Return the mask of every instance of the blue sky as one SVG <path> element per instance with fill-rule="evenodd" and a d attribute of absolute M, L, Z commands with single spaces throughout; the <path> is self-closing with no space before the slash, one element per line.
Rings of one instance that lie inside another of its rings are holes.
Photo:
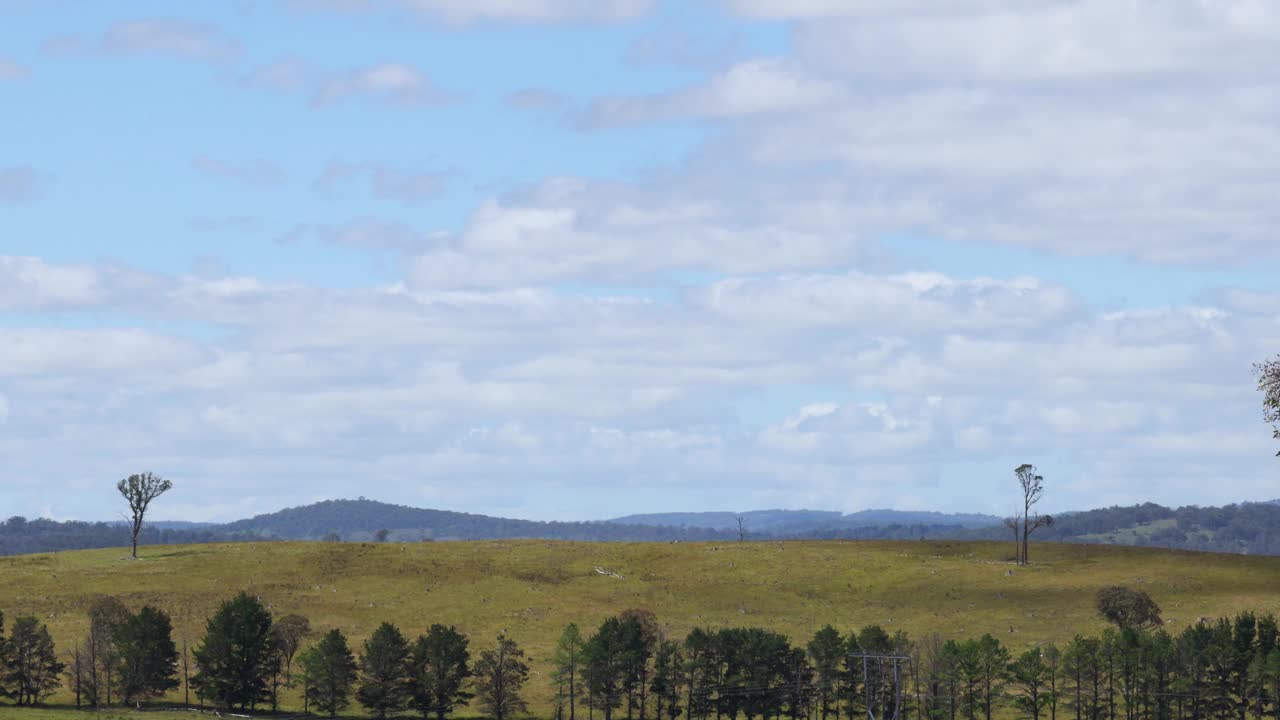
<path fill-rule="evenodd" d="M 408 504 L 545 519 L 590 519 L 644 511 L 821 507 L 1008 511 L 1016 464 L 1039 464 L 1053 510 L 1142 501 L 1209 504 L 1275 498 L 1275 463 L 1249 367 L 1280 349 L 1277 199 L 1280 195 L 1280 10 L 1245 0 L 1151 4 L 773 0 L 247 0 L 191 3 L 0 0 L 0 343 L 0 450 L 11 469 L 0 502 L 25 516 L 109 518 L 113 479 L 149 469 L 178 483 L 163 513 L 178 519 L 227 519 L 325 498 L 363 495 Z"/>

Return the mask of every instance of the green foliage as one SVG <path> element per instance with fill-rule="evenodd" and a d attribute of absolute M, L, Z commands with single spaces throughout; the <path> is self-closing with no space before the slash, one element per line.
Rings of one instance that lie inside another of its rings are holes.
<path fill-rule="evenodd" d="M 817 700 L 822 720 L 826 720 L 831 713 L 837 700 L 841 671 L 845 653 L 845 643 L 839 632 L 832 625 L 827 625 L 815 633 L 807 648 L 807 652 L 815 670 Z"/>
<path fill-rule="evenodd" d="M 138 540 L 147 511 L 154 500 L 173 488 L 172 482 L 156 476 L 149 472 L 130 476 L 118 482 L 117 489 L 128 503 L 130 511 L 132 550 L 132 558 L 137 559 Z"/>
<path fill-rule="evenodd" d="M 557 641 L 552 660 L 553 667 L 552 681 L 556 691 L 554 700 L 556 709 L 557 720 L 562 720 L 566 715 L 566 705 L 568 720 L 576 720 L 577 703 L 581 692 L 582 664 L 584 660 L 585 644 L 577 623 L 568 623 Z"/>
<path fill-rule="evenodd" d="M 172 635 L 172 624 L 168 614 L 152 606 L 144 606 L 137 614 L 132 614 L 116 628 L 115 640 L 120 660 L 120 696 L 127 705 L 142 700 L 159 697 L 181 685 L 177 678 L 178 654 Z"/>
<path fill-rule="evenodd" d="M 453 627 L 434 623 L 426 635 L 419 636 L 413 646 L 408 663 L 411 705 L 426 717 L 434 713 L 438 720 L 442 720 L 457 707 L 466 703 L 473 695 L 466 690 L 466 682 L 471 676 L 469 645 L 468 639 Z"/>
<path fill-rule="evenodd" d="M 627 656 L 630 651 L 627 627 L 623 621 L 615 616 L 606 619 L 583 647 L 584 666 L 583 673 L 593 707 L 602 710 L 605 720 L 612 720 L 614 711 L 622 704 L 627 680 Z"/>
<path fill-rule="evenodd" d="M 400 630 L 390 623 L 382 623 L 366 642 L 359 663 L 361 679 L 356 695 L 361 705 L 373 712 L 379 718 L 385 718 L 388 713 L 407 707 L 410 691 L 409 656 L 409 645 Z"/>
<path fill-rule="evenodd" d="M 475 668 L 476 688 L 481 710 L 496 720 L 504 720 L 527 712 L 527 705 L 521 695 L 522 690 L 529 677 L 529 670 L 523 650 L 513 640 L 499 633 L 495 649 L 482 651 Z"/>
<path fill-rule="evenodd" d="M 1264 421 L 1273 424 L 1275 438 L 1280 440 L 1280 355 L 1254 365 L 1258 390 L 1263 393 L 1263 413 Z"/>
<path fill-rule="evenodd" d="M 275 654 L 271 615 L 257 598 L 242 592 L 234 598 L 223 603 L 217 612 L 207 623 L 205 636 L 193 652 L 198 672 L 190 681 L 200 695 L 219 707 L 251 709 L 259 702 L 269 699 L 268 686 Z"/>
<path fill-rule="evenodd" d="M 1099 590 L 1095 597 L 1095 604 L 1099 614 L 1105 619 L 1120 629 L 1148 629 L 1161 625 L 1162 621 L 1159 607 L 1146 591 L 1120 586 L 1108 586 Z"/>
<path fill-rule="evenodd" d="M 337 712 L 347 707 L 352 689 L 358 678 L 358 667 L 345 636 L 340 630 L 334 629 L 327 633 L 318 644 L 303 652 L 299 659 L 302 671 L 306 697 L 311 707 L 331 716 L 336 717 Z"/>
<path fill-rule="evenodd" d="M 1027 650 L 1008 666 L 1008 678 L 1014 689 L 1012 697 L 1013 705 L 1026 716 L 1038 720 L 1052 699 L 1052 694 L 1049 689 L 1050 677 L 1050 668 L 1045 660 L 1044 653 L 1038 646 Z"/>
<path fill-rule="evenodd" d="M 15 619 L 9 638 L 0 643 L 0 684 L 19 705 L 38 705 L 55 692 L 61 685 L 61 674 L 66 667 L 58 658 L 52 637 L 47 628 L 31 615 Z"/>

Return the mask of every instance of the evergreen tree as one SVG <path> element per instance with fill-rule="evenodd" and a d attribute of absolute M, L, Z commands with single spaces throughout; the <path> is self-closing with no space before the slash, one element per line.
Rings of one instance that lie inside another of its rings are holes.
<path fill-rule="evenodd" d="M 359 702 L 379 718 L 385 718 L 389 712 L 400 710 L 407 707 L 410 687 L 409 676 L 409 646 L 399 629 L 389 623 L 383 623 L 366 642 L 359 661 L 361 680 L 356 694 Z"/>
<path fill-rule="evenodd" d="M 207 623 L 205 636 L 193 652 L 198 670 L 191 683 L 201 697 L 209 699 L 222 709 L 234 708 L 253 709 L 258 702 L 269 699 L 268 687 L 276 654 L 270 614 L 258 599 L 242 592 L 234 598 L 223 603 L 217 612 Z"/>
<path fill-rule="evenodd" d="M 652 682 L 650 688 L 656 700 L 656 720 L 673 720 L 681 714 L 681 702 L 680 691 L 684 683 L 684 673 L 683 660 L 679 644 L 669 640 L 664 640 L 659 643 L 655 657 Z"/>
<path fill-rule="evenodd" d="M 558 703 L 562 710 L 566 700 L 568 705 L 568 720 L 576 720 L 576 710 L 577 700 L 580 693 L 580 679 L 584 650 L 584 642 L 577 624 L 570 623 L 566 626 L 559 639 L 553 657 L 554 672 L 552 677 L 557 687 Z"/>
<path fill-rule="evenodd" d="M 645 720 L 647 711 L 651 661 L 658 642 L 660 634 L 656 618 L 650 610 L 630 609 L 619 614 L 619 619 L 623 624 L 626 648 L 624 656 L 624 673 L 627 702 L 627 715 L 630 720 L 633 710 L 639 710 L 639 720 Z"/>
<path fill-rule="evenodd" d="M 979 671 L 981 690 L 981 699 L 985 720 L 992 720 L 995 702 L 1003 695 L 1005 673 L 1010 660 L 1010 654 L 995 637 L 986 633 L 983 637 L 974 642 L 974 652 L 976 664 Z"/>
<path fill-rule="evenodd" d="M 465 690 L 466 681 L 471 675 L 468 638 L 453 627 L 433 624 L 426 635 L 420 636 L 414 644 L 409 659 L 411 706 L 426 718 L 433 714 L 441 720 L 457 706 L 465 704 L 473 695 Z"/>
<path fill-rule="evenodd" d="M 1039 647 L 1033 647 L 1022 654 L 1008 666 L 1009 677 L 1016 690 L 1013 699 L 1014 705 L 1033 720 L 1040 720 L 1042 713 L 1051 700 L 1051 693 L 1049 687 L 1050 666 L 1045 662 L 1044 653 Z"/>
<path fill-rule="evenodd" d="M 529 670 L 524 653 L 513 640 L 499 633 L 495 649 L 483 651 L 476 664 L 475 671 L 477 693 L 482 710 L 496 720 L 504 720 L 527 711 L 527 706 L 520 693 L 528 678 Z"/>
<path fill-rule="evenodd" d="M 335 718 L 338 711 L 348 706 L 351 691 L 358 678 L 358 665 L 341 630 L 334 629 L 325 635 L 318 644 L 309 649 L 300 656 L 299 663 L 303 672 L 306 696 L 309 705 Z"/>
<path fill-rule="evenodd" d="M 683 644 L 683 650 L 685 669 L 686 695 L 685 708 L 689 718 L 706 718 L 714 704 L 713 690 L 719 683 L 721 666 L 714 635 L 701 628 L 694 628 L 686 638 Z"/>
<path fill-rule="evenodd" d="M 3 685 L 18 705 L 38 705 L 61 686 L 61 675 L 65 667 L 58 659 L 52 638 L 46 626 L 39 623 L 35 617 L 25 616 L 15 620 L 9 640 L 3 642 L 0 654 L 0 669 L 3 673 Z"/>
<path fill-rule="evenodd" d="M 113 704 L 119 697 L 119 679 L 120 651 L 118 640 L 121 629 L 132 615 L 118 598 L 107 596 L 99 596 L 91 599 L 88 611 L 90 628 L 87 640 L 89 666 L 88 685 L 88 694 L 94 707 Z"/>
<path fill-rule="evenodd" d="M 160 697 L 181 684 L 177 678 L 178 656 L 176 646 L 172 638 L 172 625 L 169 615 L 151 606 L 145 606 L 137 614 L 133 614 L 117 629 L 116 640 L 120 658 L 120 696 L 127 705 L 152 697 Z"/>
<path fill-rule="evenodd" d="M 626 681 L 626 654 L 628 650 L 625 625 L 616 617 L 608 617 L 584 646 L 584 677 L 595 707 L 603 711 L 604 720 L 612 720 L 614 711 L 621 705 Z"/>
<path fill-rule="evenodd" d="M 813 663 L 815 669 L 817 698 L 821 720 L 827 720 L 838 697 L 841 664 L 845 654 L 844 642 L 839 632 L 828 624 L 816 633 L 807 648 L 809 657 Z"/>

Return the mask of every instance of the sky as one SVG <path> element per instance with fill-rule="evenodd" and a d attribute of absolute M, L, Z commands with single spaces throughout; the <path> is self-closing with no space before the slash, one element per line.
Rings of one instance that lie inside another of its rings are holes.
<path fill-rule="evenodd" d="M 1142 502 L 1209 505 L 1280 497 L 1280 469 L 1251 366 L 1280 351 L 1280 10 L 1272 0 L 128 0 L 0 0 L 0 515 L 111 520 L 123 510 L 114 481 L 147 470 L 176 483 L 154 509 L 156 518 L 220 521 L 343 496 L 531 519 L 596 519 L 650 511 L 897 508 L 1010 514 L 1016 503 L 1013 467 L 1033 462 L 1045 478 L 1047 512 Z"/>

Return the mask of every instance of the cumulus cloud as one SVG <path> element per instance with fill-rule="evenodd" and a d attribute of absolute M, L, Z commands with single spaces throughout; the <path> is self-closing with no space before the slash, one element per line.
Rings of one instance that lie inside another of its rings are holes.
<path fill-rule="evenodd" d="M 679 91 L 649 96 L 605 98 L 594 102 L 588 113 L 590 124 L 602 126 L 692 117 L 717 119 L 773 114 L 815 112 L 836 101 L 843 92 L 838 85 L 802 72 L 777 59 L 747 61 L 733 66 L 698 86 Z"/>
<path fill-rule="evenodd" d="M 985 241 L 1068 254 L 1109 254 L 1160 264 L 1238 263 L 1277 252 L 1270 231 L 1277 219 L 1272 197 L 1280 186 L 1278 99 L 1280 95 L 1280 9 L 1253 1 L 1144 3 L 1034 1 L 1011 6 L 982 0 L 930 3 L 739 0 L 728 4 L 743 15 L 794 21 L 794 51 L 786 57 L 748 60 L 680 88 L 656 94 L 601 98 L 591 106 L 586 125 L 600 128 L 637 123 L 714 119 L 720 127 L 690 160 L 683 176 L 663 180 L 697 189 L 719 166 L 726 201 L 758 178 L 775 178 L 781 192 L 825 194 L 836 208 L 878 204 L 887 211 L 879 231 Z"/>
<path fill-rule="evenodd" d="M 465 228 L 442 248 L 416 258 L 409 274 L 411 284 L 436 287 L 494 287 L 587 278 L 608 284 L 674 270 L 746 273 L 817 269 L 873 260 L 883 254 L 868 238 L 866 233 L 881 221 L 878 207 L 821 209 L 825 198 L 813 195 L 802 200 L 811 213 L 762 188 L 761 202 L 752 206 L 742 196 L 726 203 L 712 193 L 694 192 L 689 185 L 671 187 L 584 181 L 557 177 L 506 199 L 485 201 L 471 215 Z"/>
<path fill-rule="evenodd" d="M 966 478 L 964 497 L 951 498 L 937 483 L 966 463 L 988 463 L 1006 457 L 1069 457 L 1070 472 L 1055 469 L 1055 501 L 1071 507 L 1135 495 L 1132 485 L 1097 493 L 1090 479 L 1103 472 L 1135 482 L 1144 469 L 1169 478 L 1164 496 L 1171 502 L 1218 502 L 1254 496 L 1260 459 L 1271 456 L 1271 434 L 1259 420 L 1248 365 L 1280 342 L 1269 306 L 1241 301 L 1100 313 L 1082 306 L 1069 291 L 1035 278 L 956 277 L 927 273 L 821 272 L 714 279 L 670 300 L 571 294 L 552 289 L 390 287 L 336 290 L 236 276 L 151 277 L 115 267 L 60 265 L 30 258 L 5 258 L 2 307 L 36 312 L 101 307 L 125 308 L 141 324 L 211 324 L 230 331 L 189 337 L 154 329 L 5 329 L 0 391 L 10 404 L 10 427 L 22 427 L 23 457 L 36 458 L 50 438 L 84 447 L 76 467 L 123 462 L 126 455 L 157 457 L 195 478 L 232 471 L 211 448 L 253 447 L 256 460 L 238 459 L 236 472 L 313 479 L 313 492 L 343 494 L 346 470 L 393 480 L 403 502 L 442 497 L 437 485 L 463 472 L 494 492 L 517 476 L 587 512 L 586 502 L 607 503 L 601 487 L 635 499 L 660 487 L 673 504 L 705 502 L 699 492 L 720 487 L 763 500 L 791 496 L 846 509 L 929 496 L 931 506 L 986 496 L 987 478 Z M 737 399 L 763 389 L 812 388 L 802 397 L 779 396 L 762 425 L 743 426 Z M 469 505 L 467 509 L 545 515 L 549 510 L 526 498 L 527 505 Z M 1176 466 L 1181 462 L 1234 478 L 1213 487 Z M 307 500 L 289 490 L 258 507 Z M 991 494 L 1008 481 L 990 477 Z"/>

